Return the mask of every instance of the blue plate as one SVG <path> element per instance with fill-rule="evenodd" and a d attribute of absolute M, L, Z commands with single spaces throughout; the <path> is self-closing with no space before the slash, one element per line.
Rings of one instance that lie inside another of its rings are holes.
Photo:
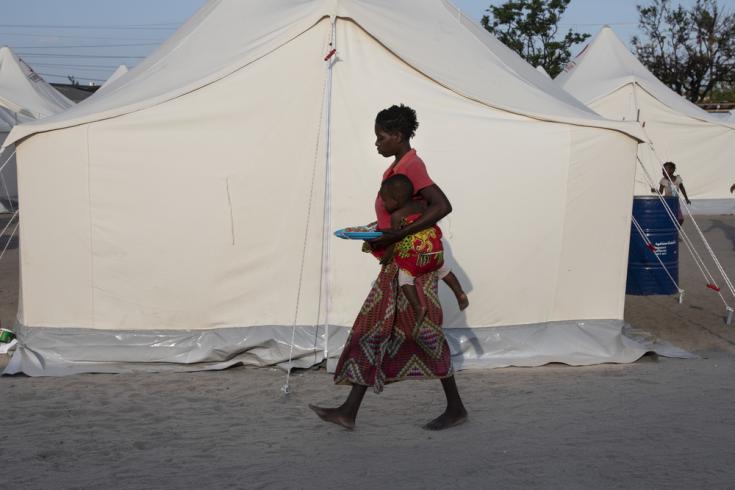
<path fill-rule="evenodd" d="M 342 229 L 335 232 L 335 236 L 343 239 L 362 240 L 369 240 L 381 237 L 384 233 L 377 231 L 346 231 L 346 229 Z"/>

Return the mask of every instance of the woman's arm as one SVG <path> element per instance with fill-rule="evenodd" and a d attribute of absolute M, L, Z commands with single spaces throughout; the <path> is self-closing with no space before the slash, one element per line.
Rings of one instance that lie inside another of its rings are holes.
<path fill-rule="evenodd" d="M 452 208 L 451 204 L 444 193 L 437 185 L 434 184 L 420 190 L 419 193 L 423 199 L 427 202 L 427 208 L 418 220 L 398 231 L 384 231 L 383 236 L 369 242 L 375 248 L 382 248 L 396 242 L 409 235 L 430 227 L 434 225 L 445 216 L 452 212 Z"/>

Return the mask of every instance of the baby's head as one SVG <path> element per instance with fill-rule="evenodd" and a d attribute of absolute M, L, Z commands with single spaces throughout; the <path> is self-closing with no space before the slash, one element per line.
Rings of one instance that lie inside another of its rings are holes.
<path fill-rule="evenodd" d="M 406 205 L 412 198 L 414 190 L 411 180 L 403 174 L 397 174 L 390 177 L 383 182 L 380 189 L 379 194 L 386 210 L 390 213 L 392 213 Z"/>

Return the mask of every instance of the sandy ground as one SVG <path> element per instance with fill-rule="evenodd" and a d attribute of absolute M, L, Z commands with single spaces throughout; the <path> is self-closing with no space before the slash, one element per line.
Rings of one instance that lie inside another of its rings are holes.
<path fill-rule="evenodd" d="M 634 325 L 702 356 L 695 360 L 660 359 L 649 355 L 635 364 L 574 368 L 557 365 L 525 369 L 513 368 L 458 373 L 458 383 L 470 412 L 469 423 L 442 433 L 428 433 L 419 426 L 443 409 L 439 382 L 408 382 L 390 386 L 379 396 L 368 393 L 354 433 L 320 423 L 306 407 L 307 403 L 337 404 L 348 389 L 334 386 L 325 370 L 301 371 L 292 378 L 293 393 L 284 399 L 279 390 L 285 375 L 274 369 L 234 368 L 226 371 L 183 374 L 83 375 L 65 378 L 1 377 L 0 404 L 5 423 L 0 431 L 1 484 L 7 488 L 371 488 L 734 488 L 735 482 L 735 327 L 723 326 L 724 308 L 716 294 L 707 289 L 690 259 L 682 255 L 681 284 L 688 291 L 683 306 L 670 297 L 628 298 L 625 316 Z M 735 273 L 735 216 L 700 220 L 727 269 Z M 5 326 L 14 316 L 17 298 L 17 249 L 0 262 L 0 318 Z"/>

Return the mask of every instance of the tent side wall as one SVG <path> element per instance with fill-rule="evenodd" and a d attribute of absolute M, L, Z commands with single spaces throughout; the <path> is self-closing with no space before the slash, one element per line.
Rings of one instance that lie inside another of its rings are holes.
<path fill-rule="evenodd" d="M 74 326 L 93 326 L 92 269 L 87 131 L 89 127 L 81 126 L 57 132 L 46 133 L 17 145 L 20 204 L 23 210 L 20 227 L 22 292 L 24 300 L 22 314 L 24 321 L 31 325 Z"/>
<path fill-rule="evenodd" d="M 316 324 L 319 289 L 321 257 L 323 178 L 311 180 L 323 173 L 323 150 L 319 142 L 325 72 L 321 59 L 327 41 L 328 23 L 324 23 L 273 55 L 228 78 L 173 101 L 140 112 L 79 127 L 40 134 L 20 144 L 22 162 L 21 191 L 30 198 L 23 203 L 25 318 L 29 325 L 123 330 L 152 329 L 202 329 L 231 326 L 253 326 L 244 319 L 258 318 L 260 325 L 289 325 L 294 322 L 297 299 L 301 303 L 297 323 Z M 305 78 L 298 84 L 291 83 L 296 75 Z"/>
<path fill-rule="evenodd" d="M 608 318 L 622 319 L 624 311 L 625 289 L 631 220 L 637 145 L 635 141 L 620 133 L 577 127 L 571 130 L 571 155 L 568 172 L 564 232 L 553 320 Z"/>
<path fill-rule="evenodd" d="M 471 307 L 462 313 L 444 286 L 445 324 L 457 367 L 540 364 L 553 361 L 575 364 L 630 361 L 644 353 L 621 337 L 626 247 L 629 227 L 634 139 L 614 131 L 540 121 L 504 112 L 465 98 L 435 83 L 398 59 L 352 22 L 339 22 L 331 112 L 322 118 L 329 23 L 323 22 L 290 44 L 227 78 L 185 96 L 139 112 L 85 126 L 38 134 L 20 144 L 22 166 L 39 169 L 21 173 L 21 190 L 34 199 L 33 218 L 23 224 L 23 322 L 20 349 L 8 370 L 37 374 L 67 374 L 73 372 L 212 368 L 238 363 L 273 364 L 287 360 L 292 326 L 296 319 L 296 354 L 305 366 L 321 361 L 324 349 L 335 358 L 377 271 L 375 259 L 359 251 L 359 244 L 331 238 L 333 229 L 374 220 L 373 204 L 382 173 L 390 162 L 379 159 L 373 144 L 373 117 L 380 109 L 401 101 L 417 109 L 421 126 L 415 143 L 433 178 L 449 196 L 455 210 L 443 223 L 448 259 L 470 295 Z M 41 181 L 50 167 L 70 189 Z M 46 205 L 65 198 L 72 191 L 70 204 L 52 210 Z M 332 141 L 327 166 L 326 134 Z"/>

